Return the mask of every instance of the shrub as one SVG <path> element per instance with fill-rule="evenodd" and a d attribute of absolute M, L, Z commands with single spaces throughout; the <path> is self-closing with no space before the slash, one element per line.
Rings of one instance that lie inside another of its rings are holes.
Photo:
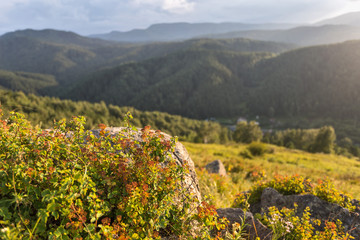
<path fill-rule="evenodd" d="M 319 180 L 317 184 L 312 183 L 309 179 L 306 179 L 298 175 L 286 176 L 276 175 L 273 179 L 267 181 L 262 178 L 256 183 L 254 184 L 249 192 L 249 197 L 248 199 L 250 204 L 258 202 L 264 189 L 270 187 L 276 190 L 280 193 L 285 195 L 298 194 L 302 194 L 307 193 L 312 194 L 326 201 L 334 203 L 353 211 L 355 207 L 351 203 L 351 197 L 336 189 L 335 189 L 333 184 L 328 180 Z M 242 201 L 242 199 L 238 200 L 235 200 L 232 207 L 238 207 L 236 203 Z"/>
<path fill-rule="evenodd" d="M 261 156 L 265 154 L 268 150 L 267 146 L 265 144 L 258 142 L 253 142 L 247 146 L 247 148 L 253 156 Z"/>
<path fill-rule="evenodd" d="M 197 237 L 210 239 L 210 230 L 215 227 L 220 228 L 224 226 L 217 220 L 215 209 L 205 202 L 197 203 L 195 198 L 188 195 L 179 185 L 186 172 L 186 168 L 177 164 L 171 155 L 174 147 L 175 139 L 166 140 L 159 131 L 151 131 L 147 126 L 141 132 L 142 141 L 137 143 L 130 126 L 114 138 L 106 133 L 106 126 L 102 124 L 99 138 L 84 130 L 84 118 L 75 116 L 68 124 L 65 120 L 56 123 L 53 130 L 45 131 L 33 126 L 20 114 L 12 113 L 8 119 L 0 120 L 0 199 L 0 238 L 27 239 L 159 239 L 163 235 L 173 235 L 189 238 L 190 230 L 197 226 Z M 175 201 L 176 196 L 184 196 L 184 201 Z"/>
<path fill-rule="evenodd" d="M 275 207 L 270 207 L 265 215 L 256 214 L 257 218 L 267 225 L 273 232 L 272 239 L 292 239 L 296 240 L 311 239 L 325 240 L 334 239 L 355 239 L 349 233 L 345 233 L 340 220 L 334 222 L 325 220 L 323 223 L 319 220 L 310 218 L 310 209 L 306 208 L 300 217 L 296 215 L 297 211 L 296 203 L 293 209 L 284 208 L 280 210 Z M 326 201 L 336 203 L 351 210 L 356 210 L 350 201 L 350 197 L 335 189 L 333 185 L 328 180 L 324 181 L 320 181 L 315 185 L 309 180 L 297 175 L 288 177 L 279 175 L 268 181 L 262 180 L 255 184 L 250 191 L 237 194 L 232 207 L 239 208 L 245 210 L 249 209 L 250 204 L 257 203 L 261 196 L 263 189 L 270 187 L 285 195 L 309 193 L 314 195 Z"/>
<path fill-rule="evenodd" d="M 256 167 L 254 168 L 248 172 L 247 173 L 245 177 L 245 179 L 247 179 L 253 182 L 256 182 L 262 180 L 266 178 L 266 172 L 265 170 L 260 168 L 261 167 Z"/>
<path fill-rule="evenodd" d="M 246 148 L 247 149 L 245 149 L 238 154 L 244 158 L 251 159 L 253 158 L 253 157 L 250 151 Z"/>
<path fill-rule="evenodd" d="M 297 207 L 295 203 L 294 209 L 290 209 L 284 208 L 280 210 L 275 207 L 270 207 L 268 214 L 265 214 L 263 220 L 265 224 L 273 230 L 273 234 L 272 239 L 290 239 L 297 240 L 312 239 L 323 240 L 338 239 L 340 240 L 355 239 L 347 233 L 344 232 L 341 221 L 332 222 L 330 221 L 325 221 L 323 231 L 315 231 L 315 226 L 320 226 L 322 221 L 315 219 L 310 219 L 310 215 L 311 217 L 309 206 L 305 209 L 301 217 L 296 216 L 296 211 Z"/>

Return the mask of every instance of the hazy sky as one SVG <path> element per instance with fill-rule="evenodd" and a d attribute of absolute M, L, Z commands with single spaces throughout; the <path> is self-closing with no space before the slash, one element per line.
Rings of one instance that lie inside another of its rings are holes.
<path fill-rule="evenodd" d="M 136 28 L 145 28 L 154 23 L 167 22 L 238 22 L 255 23 L 274 22 L 309 23 L 348 12 L 360 11 L 360 0 L 0 0 L 0 34 L 11 31 L 28 28 L 39 29 L 50 28 L 74 31 L 84 35 L 94 33 L 104 33 L 113 30 L 126 31 Z"/>

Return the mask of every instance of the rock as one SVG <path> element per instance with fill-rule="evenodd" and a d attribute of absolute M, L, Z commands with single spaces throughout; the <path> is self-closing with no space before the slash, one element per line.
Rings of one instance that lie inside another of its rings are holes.
<path fill-rule="evenodd" d="M 189 209 L 196 209 L 201 202 L 201 195 L 197 178 L 195 170 L 195 166 L 186 149 L 180 142 L 176 142 L 176 143 L 172 156 L 175 160 L 178 165 L 185 167 L 187 167 L 189 171 L 185 175 L 183 179 L 180 184 L 182 190 L 186 190 L 184 195 L 179 195 L 174 198 L 174 203 L 180 206 L 186 202 L 192 205 Z M 142 133 L 141 129 L 137 129 L 137 131 L 131 130 L 124 127 L 114 127 L 110 128 L 106 128 L 105 131 L 107 135 L 115 136 L 120 133 L 126 136 L 130 134 L 134 141 L 141 142 L 143 141 L 142 137 Z M 178 239 L 178 237 L 169 233 L 166 230 L 160 233 L 161 238 L 165 240 Z M 197 222 L 193 222 L 193 228 L 188 234 L 195 237 L 198 230 Z M 100 129 L 92 130 L 91 131 L 96 137 L 100 137 Z M 171 136 L 164 133 L 160 133 L 164 136 L 165 140 L 170 140 Z M 150 130 L 154 132 L 156 131 Z"/>
<path fill-rule="evenodd" d="M 246 225 L 244 230 L 248 236 L 246 239 L 248 239 L 252 240 L 257 238 L 258 237 L 262 240 L 270 240 L 272 237 L 272 231 L 262 224 L 259 220 L 255 219 L 252 213 L 250 212 L 246 212 L 245 215 L 245 223 Z M 242 209 L 238 208 L 222 208 L 216 210 L 220 218 L 224 217 L 228 219 L 230 223 L 229 226 L 233 226 L 231 225 L 236 222 L 241 224 L 243 219 L 244 219 L 244 212 Z"/>
<path fill-rule="evenodd" d="M 182 187 L 186 189 L 187 193 L 196 198 L 200 204 L 201 200 L 201 197 L 198 180 L 196 175 L 194 162 L 193 162 L 184 146 L 180 142 L 176 142 L 175 149 L 172 155 L 176 161 L 178 165 L 187 167 L 189 171 L 186 175 L 183 182 L 181 184 Z M 124 134 L 126 127 L 114 127 L 110 128 L 105 128 L 106 134 L 114 136 L 120 133 L 120 132 Z M 142 134 L 141 129 L 137 129 L 137 131 L 129 130 L 135 141 L 141 142 L 143 141 L 141 137 Z M 100 134 L 100 129 L 90 130 L 98 138 Z M 166 140 L 170 140 L 171 136 L 164 133 L 160 133 L 164 136 Z M 181 199 L 175 199 L 175 202 L 181 202 L 185 199 L 179 198 Z"/>
<path fill-rule="evenodd" d="M 223 164 L 220 160 L 216 160 L 206 165 L 205 167 L 208 172 L 211 173 L 219 174 L 221 176 L 225 176 L 227 175 L 226 170 Z"/>
<path fill-rule="evenodd" d="M 289 208 L 294 208 L 294 203 L 298 204 L 297 211 L 297 215 L 300 216 L 304 210 L 308 207 L 310 208 L 311 218 L 319 219 L 323 221 L 327 220 L 334 221 L 338 219 L 342 222 L 345 232 L 349 232 L 355 239 L 360 239 L 360 219 L 358 209 L 352 213 L 347 209 L 340 206 L 336 204 L 327 202 L 315 196 L 310 194 L 300 195 L 283 195 L 278 192 L 274 189 L 270 188 L 267 188 L 263 190 L 261 197 L 261 205 L 262 213 L 266 213 L 266 211 L 269 207 L 274 206 L 280 209 L 284 207 Z"/>

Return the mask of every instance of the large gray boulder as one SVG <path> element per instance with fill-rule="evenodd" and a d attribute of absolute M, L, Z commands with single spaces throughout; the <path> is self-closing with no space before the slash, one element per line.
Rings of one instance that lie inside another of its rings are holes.
<path fill-rule="evenodd" d="M 188 172 L 181 183 L 181 187 L 185 189 L 187 193 L 185 197 L 189 197 L 190 196 L 197 199 L 200 204 L 201 200 L 201 196 L 198 182 L 195 170 L 195 166 L 186 149 L 180 142 L 176 142 L 175 148 L 171 155 L 175 159 L 177 164 L 184 167 L 188 168 Z M 134 141 L 143 142 L 141 129 L 137 129 L 137 131 L 131 130 L 124 127 L 112 127 L 110 128 L 106 128 L 105 131 L 107 135 L 114 136 L 118 135 L 120 133 L 125 135 L 130 133 Z M 99 137 L 101 129 L 90 130 L 94 136 Z M 170 140 L 171 136 L 165 133 L 160 133 L 164 136 L 165 140 Z M 184 202 L 183 196 L 179 196 L 179 199 L 175 199 L 175 202 Z"/>

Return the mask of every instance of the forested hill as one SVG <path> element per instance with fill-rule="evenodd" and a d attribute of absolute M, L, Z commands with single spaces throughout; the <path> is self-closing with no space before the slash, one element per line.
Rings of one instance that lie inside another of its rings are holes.
<path fill-rule="evenodd" d="M 55 43 L 65 45 L 69 45 L 85 47 L 92 48 L 102 46 L 113 45 L 113 43 L 108 41 L 97 39 L 90 38 L 81 36 L 73 32 L 53 30 L 53 29 L 36 30 L 30 29 L 24 30 L 19 30 L 12 32 L 7 33 L 1 36 L 2 39 L 10 39 L 18 37 L 32 39 L 42 41 L 40 42 Z"/>
<path fill-rule="evenodd" d="M 249 97 L 248 82 L 249 73 L 257 61 L 274 55 L 267 53 L 239 53 L 224 51 L 196 50 L 187 50 L 168 55 L 164 57 L 151 59 L 143 62 L 127 64 L 114 68 L 101 71 L 86 78 L 73 89 L 66 97 L 73 99 L 81 99 L 91 101 L 98 101 L 102 100 L 117 105 L 130 105 L 142 109 L 163 111 L 197 118 L 205 118 L 213 116 L 234 116 L 245 111 L 243 103 L 246 103 Z"/>
<path fill-rule="evenodd" d="M 10 71 L 0 70 L 0 88 L 4 89 L 8 89 L 17 91 L 21 91 L 29 93 L 39 94 L 44 93 L 40 91 L 45 88 L 57 86 L 57 83 L 54 77 L 51 75 L 33 73 L 23 72 L 14 72 Z"/>
<path fill-rule="evenodd" d="M 226 118 L 244 116 L 257 116 L 271 118 L 295 118 L 344 120 L 355 122 L 355 128 L 360 115 L 360 96 L 360 41 L 351 41 L 339 44 L 316 46 L 292 50 L 295 46 L 286 44 L 238 39 L 217 40 L 209 39 L 196 39 L 180 42 L 141 44 L 122 44 L 89 39 L 69 33 L 48 31 L 41 32 L 33 31 L 20 31 L 0 37 L 0 84 L 0 88 L 50 95 L 56 93 L 65 98 L 95 102 L 104 101 L 109 104 L 124 106 L 133 106 L 142 110 L 156 110 L 201 119 L 213 117 Z"/>
<path fill-rule="evenodd" d="M 229 130 L 218 123 L 207 121 L 194 120 L 176 115 L 171 115 L 167 113 L 143 111 L 130 107 L 120 107 L 112 105 L 108 105 L 103 102 L 97 103 L 91 103 L 83 101 L 76 102 L 69 100 L 62 100 L 52 97 L 40 97 L 32 94 L 28 95 L 21 92 L 6 91 L 0 89 L 0 108 L 3 114 L 8 114 L 9 111 L 15 111 L 25 114 L 30 121 L 35 125 L 39 125 L 43 128 L 49 128 L 53 127 L 54 121 L 58 121 L 64 118 L 68 120 L 75 116 L 84 116 L 86 119 L 86 128 L 91 129 L 98 128 L 99 123 L 114 127 L 124 126 L 123 118 L 129 112 L 134 116 L 130 123 L 138 127 L 142 127 L 149 125 L 154 129 L 158 129 L 174 136 L 178 136 L 180 140 L 196 142 L 226 142 L 229 137 Z"/>
<path fill-rule="evenodd" d="M 158 58 L 151 59 L 143 62 L 128 64 L 99 72 L 88 78 L 75 87 L 69 97 L 77 99 L 85 99 L 91 101 L 97 101 L 101 99 L 110 103 L 122 105 L 126 103 L 141 109 L 159 110 L 197 118 L 218 117 L 234 117 L 242 115 L 256 115 L 270 117 L 278 117 L 299 116 L 307 118 L 322 118 L 327 117 L 341 119 L 350 119 L 360 116 L 359 104 L 360 80 L 360 41 L 352 41 L 339 44 L 310 47 L 294 50 L 278 55 L 251 53 L 246 54 L 225 51 L 191 50 L 183 51 Z"/>
<path fill-rule="evenodd" d="M 310 47 L 288 52 L 274 58 L 263 61 L 254 68 L 254 81 L 257 87 L 251 100 L 249 107 L 253 113 L 279 116 L 331 117 L 339 119 L 351 119 L 360 117 L 360 93 L 360 41 L 350 41 L 345 43 L 340 44 Z"/>
<path fill-rule="evenodd" d="M 36 30 L 23 30 L 14 32 L 8 33 L 0 37 L 0 69 L 11 71 L 20 71 L 47 74 L 53 75 L 59 84 L 59 87 L 75 81 L 84 74 L 106 67 L 113 67 L 126 62 L 133 61 L 139 61 L 162 56 L 182 50 L 194 48 L 223 50 L 230 51 L 263 51 L 277 53 L 295 48 L 294 45 L 270 42 L 254 41 L 241 39 L 223 40 L 192 40 L 181 42 L 158 43 L 146 44 L 128 44 L 111 42 L 83 37 L 71 32 L 48 30 L 34 31 Z"/>

